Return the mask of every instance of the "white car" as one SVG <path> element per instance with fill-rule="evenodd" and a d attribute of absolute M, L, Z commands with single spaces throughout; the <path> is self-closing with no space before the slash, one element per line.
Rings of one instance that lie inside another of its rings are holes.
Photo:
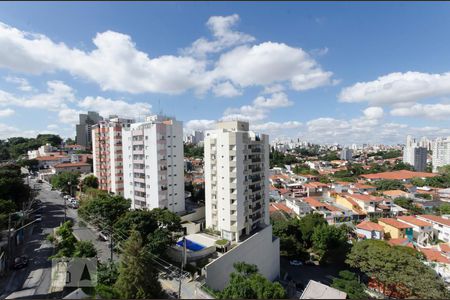
<path fill-rule="evenodd" d="M 297 260 L 291 260 L 290 263 L 290 265 L 295 266 L 300 266 L 304 264 L 300 261 L 298 260 Z"/>

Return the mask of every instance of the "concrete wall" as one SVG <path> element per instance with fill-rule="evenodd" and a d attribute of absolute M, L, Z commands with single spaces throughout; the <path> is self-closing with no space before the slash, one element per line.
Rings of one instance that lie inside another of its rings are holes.
<path fill-rule="evenodd" d="M 201 249 L 203 250 L 196 251 L 192 251 L 188 250 L 186 253 L 186 258 L 188 263 L 194 261 L 196 261 L 209 256 L 216 252 L 216 246 L 210 246 L 212 247 L 208 247 Z M 167 253 L 168 254 L 170 258 L 177 262 L 181 262 L 182 258 L 182 252 L 183 252 L 181 247 L 174 246 L 168 248 Z"/>
<path fill-rule="evenodd" d="M 184 215 L 180 217 L 182 222 L 185 221 L 191 221 L 189 222 L 197 221 L 197 220 L 205 218 L 205 206 L 201 206 L 201 207 L 196 208 L 194 212 Z"/>
<path fill-rule="evenodd" d="M 268 226 L 233 248 L 222 256 L 205 266 L 204 271 L 206 279 L 206 285 L 215 290 L 221 290 L 226 287 L 230 278 L 230 274 L 234 271 L 233 264 L 236 262 L 244 262 L 257 265 L 259 272 L 268 279 L 272 281 L 279 277 L 280 265 L 279 243 L 279 239 L 272 236 L 272 227 Z"/>

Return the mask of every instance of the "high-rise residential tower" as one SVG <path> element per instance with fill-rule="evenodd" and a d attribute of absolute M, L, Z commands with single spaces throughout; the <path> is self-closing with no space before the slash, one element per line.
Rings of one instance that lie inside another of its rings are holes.
<path fill-rule="evenodd" d="M 345 148 L 341 150 L 340 157 L 341 160 L 350 161 L 352 160 L 353 154 L 353 150 L 348 148 Z"/>
<path fill-rule="evenodd" d="M 416 139 L 409 135 L 408 135 L 406 140 L 406 144 L 403 150 L 403 162 L 412 165 L 416 171 L 422 172 L 426 171 L 427 155 L 427 148 L 422 146 L 422 142 L 419 143 Z"/>
<path fill-rule="evenodd" d="M 240 241 L 245 235 L 249 235 L 254 231 L 269 224 L 269 215 L 268 211 L 269 201 L 268 181 L 269 165 L 269 141 L 267 135 L 259 134 L 249 130 L 249 123 L 240 121 L 228 121 L 218 123 L 217 130 L 206 131 L 204 144 L 205 154 L 204 168 L 205 172 L 205 205 L 206 227 L 220 232 L 223 238 L 233 241 Z"/>
<path fill-rule="evenodd" d="M 447 165 L 450 165 L 450 137 L 446 137 L 448 138 L 438 138 L 434 141 L 433 145 L 432 158 L 433 172 L 437 172 L 439 167 Z"/>
<path fill-rule="evenodd" d="M 122 196 L 124 192 L 123 179 L 122 138 L 122 127 L 129 127 L 133 120 L 120 118 L 116 116 L 110 116 L 109 119 L 104 120 L 93 126 L 92 133 L 93 157 L 94 173 L 99 181 L 99 189 L 114 193 Z"/>
<path fill-rule="evenodd" d="M 90 111 L 86 114 L 79 114 L 79 124 L 76 125 L 76 143 L 85 147 L 90 150 L 92 146 L 92 126 L 96 124 L 103 119 L 97 112 Z"/>
<path fill-rule="evenodd" d="M 172 118 L 154 115 L 146 118 L 145 122 L 132 124 L 122 130 L 124 174 L 124 197 L 132 200 L 132 209 L 149 208 L 167 208 L 173 212 L 181 212 L 185 210 L 183 132 L 182 123 Z"/>

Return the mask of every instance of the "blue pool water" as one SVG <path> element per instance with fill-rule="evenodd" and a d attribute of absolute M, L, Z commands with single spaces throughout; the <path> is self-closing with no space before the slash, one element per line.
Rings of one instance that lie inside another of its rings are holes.
<path fill-rule="evenodd" d="M 197 251 L 201 250 L 205 248 L 205 246 L 201 245 L 190 240 L 186 239 L 186 248 L 192 251 Z M 181 240 L 177 242 L 177 246 L 178 245 L 182 247 L 183 245 L 183 241 Z"/>

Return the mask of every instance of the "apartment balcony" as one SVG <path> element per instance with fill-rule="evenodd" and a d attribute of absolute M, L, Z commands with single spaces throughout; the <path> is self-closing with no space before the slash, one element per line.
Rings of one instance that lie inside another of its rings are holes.
<path fill-rule="evenodd" d="M 133 159 L 133 161 L 131 161 L 135 164 L 144 164 L 144 160 L 142 159 Z"/>
<path fill-rule="evenodd" d="M 160 185 L 162 185 L 166 186 L 168 182 L 167 179 L 161 179 L 158 181 Z"/>
<path fill-rule="evenodd" d="M 235 171 L 233 172 L 228 173 L 230 174 L 230 177 L 235 178 L 236 178 L 237 175 Z"/>
<path fill-rule="evenodd" d="M 144 150 L 142 149 L 140 150 L 133 150 L 132 153 L 138 155 L 144 155 Z"/>
<path fill-rule="evenodd" d="M 236 160 L 232 160 L 229 162 L 230 166 L 230 167 L 234 167 L 235 169 L 236 165 Z"/>
<path fill-rule="evenodd" d="M 236 222 L 237 220 L 237 214 L 231 214 L 230 217 L 230 221 L 232 221 Z"/>
<path fill-rule="evenodd" d="M 252 161 L 251 162 L 252 164 L 259 163 L 262 161 L 261 158 L 254 158 L 250 160 Z"/>
<path fill-rule="evenodd" d="M 145 183 L 145 178 L 134 177 L 134 179 L 132 179 L 136 182 L 141 183 Z"/>
<path fill-rule="evenodd" d="M 261 148 L 252 148 L 251 151 L 251 153 L 261 153 Z"/>
<path fill-rule="evenodd" d="M 234 232 L 237 232 L 237 223 L 235 222 L 231 223 L 234 224 L 230 226 L 230 230 Z"/>
<path fill-rule="evenodd" d="M 231 210 L 237 210 L 237 204 L 231 204 L 230 207 Z"/>
<path fill-rule="evenodd" d="M 230 188 L 235 189 L 237 189 L 237 183 L 235 182 L 230 182 Z"/>
<path fill-rule="evenodd" d="M 237 200 L 237 194 L 235 193 L 231 193 L 230 195 L 230 199 L 235 200 Z"/>
<path fill-rule="evenodd" d="M 135 186 L 134 187 L 135 192 L 136 191 L 145 193 L 145 187 Z"/>
<path fill-rule="evenodd" d="M 137 169 L 135 167 L 133 171 L 136 173 L 145 174 L 145 169 L 141 168 L 143 169 Z"/>
<path fill-rule="evenodd" d="M 236 150 L 230 150 L 229 153 L 230 156 L 236 156 Z"/>
<path fill-rule="evenodd" d="M 146 198 L 141 196 L 135 195 L 134 194 L 134 199 L 140 201 L 145 202 L 146 199 L 144 199 Z"/>

